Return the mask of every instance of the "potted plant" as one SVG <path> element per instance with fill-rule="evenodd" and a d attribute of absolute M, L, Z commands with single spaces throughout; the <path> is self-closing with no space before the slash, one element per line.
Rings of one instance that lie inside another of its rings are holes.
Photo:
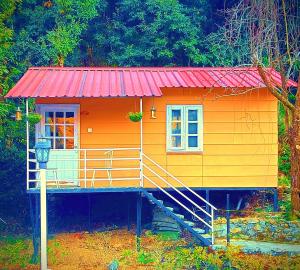
<path fill-rule="evenodd" d="M 32 125 L 34 125 L 38 124 L 41 120 L 42 116 L 40 114 L 36 113 L 29 113 L 27 117 L 28 122 Z"/>
<path fill-rule="evenodd" d="M 128 113 L 129 119 L 133 122 L 137 122 L 141 121 L 143 113 L 142 115 L 142 112 L 130 112 Z"/>

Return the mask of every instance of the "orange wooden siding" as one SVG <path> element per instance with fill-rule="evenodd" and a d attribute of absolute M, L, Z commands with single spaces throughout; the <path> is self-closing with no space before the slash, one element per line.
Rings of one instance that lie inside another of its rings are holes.
<path fill-rule="evenodd" d="M 246 94 L 234 96 L 224 96 L 224 90 L 218 89 L 211 90 L 197 89 L 163 89 L 163 96 L 156 98 L 143 98 L 144 115 L 143 119 L 144 139 L 144 153 L 187 184 L 192 187 L 277 187 L 277 155 L 278 151 L 277 136 L 277 100 L 265 89 L 255 90 Z M 71 103 L 80 104 L 80 148 L 131 147 L 139 147 L 140 139 L 140 124 L 129 121 L 127 115 L 129 111 L 139 111 L 139 98 L 96 98 L 66 99 L 48 98 L 36 100 L 40 103 L 56 104 L 61 103 Z M 204 137 L 203 153 L 191 154 L 172 154 L 166 153 L 166 107 L 170 104 L 186 105 L 193 104 L 203 105 Z M 131 177 L 138 176 L 138 172 L 114 172 L 113 176 Z M 137 161 L 123 162 L 116 162 L 116 165 L 132 167 L 137 165 Z M 154 104 L 157 110 L 157 119 L 150 119 L 150 108 Z M 134 184 L 118 181 L 113 186 L 130 186 Z M 87 128 L 93 128 L 92 134 L 87 132 Z M 98 164 L 89 163 L 92 168 Z"/>

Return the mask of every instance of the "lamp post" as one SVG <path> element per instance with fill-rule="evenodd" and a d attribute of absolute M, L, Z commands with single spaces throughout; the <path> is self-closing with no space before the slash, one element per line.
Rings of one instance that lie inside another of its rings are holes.
<path fill-rule="evenodd" d="M 51 145 L 50 141 L 44 140 L 42 141 L 38 141 L 35 146 L 35 151 L 36 159 L 39 164 L 40 174 L 40 221 L 41 235 L 40 239 L 41 243 L 40 242 L 41 250 L 41 270 L 47 270 L 47 215 L 46 184 L 46 168 L 49 157 Z"/>

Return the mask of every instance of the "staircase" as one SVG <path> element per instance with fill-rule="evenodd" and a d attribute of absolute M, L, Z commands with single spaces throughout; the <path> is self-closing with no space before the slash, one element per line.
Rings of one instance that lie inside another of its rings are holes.
<path fill-rule="evenodd" d="M 179 207 L 180 212 L 185 211 L 192 219 L 188 218 L 184 215 L 175 212 L 174 208 L 167 206 L 162 200 L 158 199 L 150 192 L 145 188 L 142 189 L 142 194 L 153 204 L 155 204 L 159 207 L 169 216 L 175 220 L 185 229 L 190 232 L 197 242 L 205 246 L 209 246 L 214 244 L 214 212 L 216 208 L 193 190 L 154 161 L 144 154 L 142 154 L 143 162 L 142 172 L 142 186 L 144 187 L 150 184 L 159 190 L 170 199 L 174 203 L 176 203 Z M 206 205 L 203 207 L 199 206 L 200 203 Z"/>

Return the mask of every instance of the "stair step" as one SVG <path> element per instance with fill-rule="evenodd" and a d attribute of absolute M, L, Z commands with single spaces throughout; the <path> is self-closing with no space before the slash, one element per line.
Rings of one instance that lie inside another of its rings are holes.
<path fill-rule="evenodd" d="M 195 226 L 195 223 L 194 222 L 185 220 L 184 222 L 191 227 Z"/>
<path fill-rule="evenodd" d="M 201 236 L 207 239 L 211 239 L 211 235 L 209 234 L 201 234 Z"/>
<path fill-rule="evenodd" d="M 182 219 L 186 218 L 182 215 L 180 214 L 179 214 L 175 214 L 176 216 Z"/>
<path fill-rule="evenodd" d="M 200 234 L 204 234 L 205 232 L 205 230 L 200 228 L 193 228 L 194 230 L 195 231 Z"/>
<path fill-rule="evenodd" d="M 167 209 L 173 212 L 174 210 L 174 208 L 170 207 L 166 207 Z"/>

